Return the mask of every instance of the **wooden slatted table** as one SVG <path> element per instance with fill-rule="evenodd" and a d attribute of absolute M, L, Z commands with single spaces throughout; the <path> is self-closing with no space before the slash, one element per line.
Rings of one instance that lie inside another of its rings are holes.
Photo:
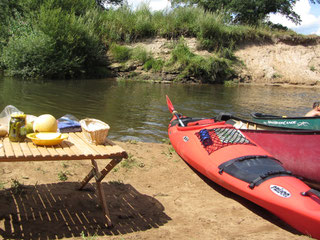
<path fill-rule="evenodd" d="M 69 133 L 69 138 L 58 145 L 54 146 L 40 146 L 34 145 L 32 141 L 27 139 L 23 142 L 10 142 L 8 137 L 0 139 L 0 162 L 15 162 L 38 161 L 75 160 L 81 160 L 90 159 L 92 164 L 92 168 L 91 170 L 81 183 L 80 190 L 94 177 L 95 177 L 98 194 L 105 218 L 108 226 L 112 226 L 110 215 L 106 203 L 105 195 L 102 187 L 101 186 L 101 182 L 106 175 L 124 158 L 128 157 L 127 153 L 119 146 L 108 139 L 104 145 L 96 145 L 88 143 L 85 139 L 82 133 Z M 110 161 L 105 168 L 99 171 L 96 161 L 98 159 L 110 159 Z"/>

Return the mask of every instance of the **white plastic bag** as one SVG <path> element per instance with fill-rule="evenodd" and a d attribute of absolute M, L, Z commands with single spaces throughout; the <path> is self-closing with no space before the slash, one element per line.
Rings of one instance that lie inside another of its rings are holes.
<path fill-rule="evenodd" d="M 7 129 L 9 128 L 9 124 L 12 112 L 13 113 L 19 113 L 23 114 L 23 112 L 18 109 L 14 106 L 13 105 L 10 105 L 6 106 L 0 114 L 0 125 L 7 127 Z"/>

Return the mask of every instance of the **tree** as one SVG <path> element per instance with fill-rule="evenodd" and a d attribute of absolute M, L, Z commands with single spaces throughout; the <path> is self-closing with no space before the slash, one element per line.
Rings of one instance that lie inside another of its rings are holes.
<path fill-rule="evenodd" d="M 267 0 L 171 0 L 172 5 L 175 6 L 181 4 L 192 5 L 196 5 L 204 8 L 205 10 L 214 12 L 223 9 L 230 12 L 234 22 L 237 23 L 256 25 L 260 21 L 265 21 L 269 13 L 279 13 L 285 16 L 290 20 L 296 24 L 302 23 L 300 17 L 293 9 L 294 5 L 296 4 L 297 0 L 275 0 L 271 1 Z M 320 5 L 320 0 L 309 0 L 311 4 L 319 3 Z"/>
<path fill-rule="evenodd" d="M 106 6 L 115 5 L 113 6 L 123 5 L 123 1 L 125 0 L 96 0 L 96 3 L 101 7 L 104 9 L 108 7 Z"/>

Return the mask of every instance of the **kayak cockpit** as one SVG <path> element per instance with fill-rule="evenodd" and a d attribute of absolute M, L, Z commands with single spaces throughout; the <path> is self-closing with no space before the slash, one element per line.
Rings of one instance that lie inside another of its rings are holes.
<path fill-rule="evenodd" d="M 218 166 L 220 175 L 225 172 L 232 176 L 245 182 L 249 183 L 249 187 L 252 189 L 256 186 L 269 179 L 275 177 L 292 175 L 292 173 L 286 170 L 279 161 L 275 159 L 268 156 L 246 156 L 230 160 Z"/>
<path fill-rule="evenodd" d="M 185 125 L 183 126 L 182 127 L 178 119 L 171 120 L 170 127 L 178 125 L 179 130 L 188 130 L 202 128 L 205 126 L 207 127 L 208 126 L 220 124 L 224 124 L 226 122 L 218 122 L 216 121 L 212 118 L 208 119 L 204 118 L 198 118 L 184 117 L 180 117 L 181 122 Z"/>

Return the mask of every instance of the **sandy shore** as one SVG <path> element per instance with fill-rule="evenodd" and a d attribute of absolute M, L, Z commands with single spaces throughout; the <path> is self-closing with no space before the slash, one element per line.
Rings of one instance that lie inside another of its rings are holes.
<path fill-rule="evenodd" d="M 104 227 L 103 220 L 93 181 L 82 191 L 75 190 L 79 183 L 92 167 L 90 161 L 35 162 L 21 163 L 0 163 L 1 176 L 0 181 L 0 238 L 5 239 L 133 239 L 268 239 L 311 239 L 300 234 L 270 213 L 256 205 L 228 191 L 209 181 L 195 172 L 175 153 L 170 145 L 164 144 L 128 142 L 116 142 L 129 152 L 129 159 L 121 162 L 104 180 L 103 185 L 114 226 L 111 230 Z M 104 160 L 98 163 L 102 166 L 106 165 L 108 161 Z"/>

